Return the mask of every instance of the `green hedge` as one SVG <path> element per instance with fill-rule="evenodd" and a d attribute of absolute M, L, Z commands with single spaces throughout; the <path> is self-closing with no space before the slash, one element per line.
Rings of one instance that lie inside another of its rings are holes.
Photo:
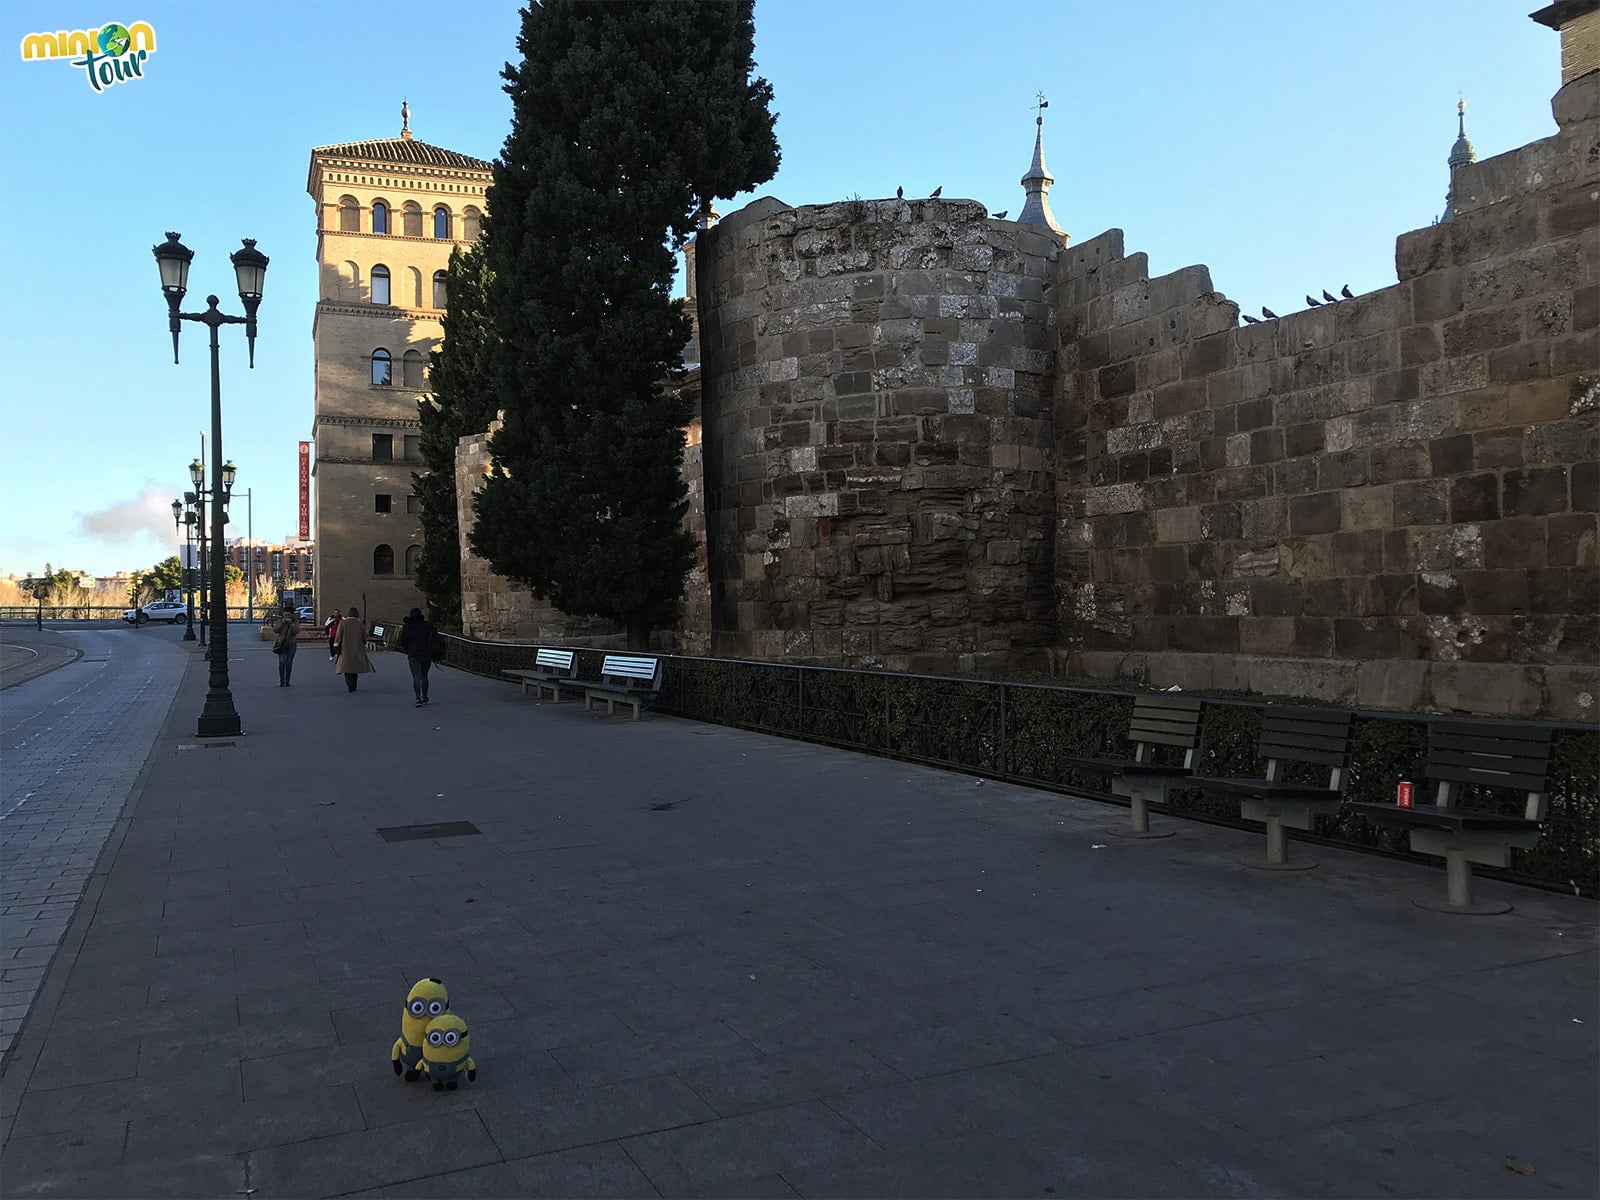
<path fill-rule="evenodd" d="M 1115 688 L 962 679 L 719 659 L 667 656 L 656 710 L 698 720 L 762 731 L 1109 800 L 1101 777 L 1074 768 L 1072 758 L 1130 756 L 1125 736 L 1135 693 Z M 1600 728 L 1556 725 L 1547 821 L 1538 845 L 1514 853 L 1511 871 L 1478 868 L 1482 873 L 1593 896 L 1600 895 Z M 1398 780 L 1422 783 L 1428 715 L 1357 713 L 1347 793 L 1352 800 L 1393 802 Z M 1204 696 L 1200 771 L 1215 776 L 1260 774 L 1255 748 L 1265 701 L 1260 697 Z M 1318 839 L 1436 862 L 1408 851 L 1404 832 L 1373 825 L 1347 808 L 1334 816 L 1317 818 Z M 475 641 L 449 636 L 448 665 L 486 676 L 533 665 L 537 646 Z M 1166 811 L 1239 825 L 1237 802 L 1187 789 L 1173 789 Z M 578 677 L 597 680 L 604 652 L 578 647 Z M 1467 803 L 1521 815 L 1519 798 L 1475 794 Z M 1322 768 L 1292 763 L 1288 778 L 1310 778 Z M 1291 703 L 1320 704 L 1298 696 Z"/>

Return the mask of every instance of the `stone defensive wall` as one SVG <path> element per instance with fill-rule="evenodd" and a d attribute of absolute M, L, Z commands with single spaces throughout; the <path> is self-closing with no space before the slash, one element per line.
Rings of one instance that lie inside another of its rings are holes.
<path fill-rule="evenodd" d="M 1055 341 L 1052 281 L 1062 241 L 1030 227 L 990 220 L 983 205 L 963 200 L 860 200 L 794 208 L 767 197 L 699 235 L 696 257 L 703 386 L 705 498 L 713 654 L 901 670 L 963 671 L 988 666 L 1046 668 L 1054 640 L 1052 550 L 1054 456 L 1050 406 Z"/>
<path fill-rule="evenodd" d="M 661 648 L 754 659 L 943 673 L 1040 671 L 1189 689 L 1242 689 L 1361 706 L 1595 720 L 1600 677 L 1600 71 L 1571 80 L 1553 99 L 1557 135 L 1454 172 L 1453 219 L 1398 238 L 1394 287 L 1249 325 L 1199 265 L 1151 279 L 1144 254 L 1126 254 L 1118 229 L 1075 246 L 1043 229 L 994 219 L 966 200 L 854 200 L 795 209 L 768 197 L 698 235 L 689 293 L 698 310 L 703 434 L 692 427 L 684 467 L 705 559 L 688 582 L 681 628 L 661 634 Z M 465 628 L 479 638 L 620 645 L 614 626 L 572 620 L 497 579 L 463 547 Z M 487 465 L 483 438 L 463 440 L 457 477 L 468 498 Z"/>
<path fill-rule="evenodd" d="M 626 650 L 626 633 L 619 624 L 600 618 L 575 618 L 549 604 L 545 599 L 493 572 L 487 562 L 473 552 L 464 535 L 460 544 L 463 632 L 471 637 L 495 641 L 530 642 L 548 646 L 583 646 L 608 650 Z M 703 485 L 699 420 L 688 426 L 682 473 L 689 490 L 689 511 L 686 521 L 702 547 L 686 580 L 679 629 L 654 631 L 651 648 L 661 652 L 706 655 L 709 651 L 709 596 L 706 580 Z M 468 531 L 474 522 L 473 499 L 492 466 L 487 442 L 498 425 L 493 423 L 485 433 L 460 438 L 456 451 L 458 529 Z"/>
<path fill-rule="evenodd" d="M 1600 73 L 1570 83 L 1554 100 L 1558 135 L 1458 171 L 1454 219 L 1398 238 L 1395 287 L 1246 327 L 1200 266 L 1150 280 L 1144 255 L 1125 255 L 1119 230 L 1065 252 L 1060 260 L 1056 440 L 1060 518 L 1056 548 L 1062 658 L 1090 675 L 1193 688 L 1245 688 L 1352 704 L 1594 719 L 1600 687 L 1600 573 L 1596 564 L 1600 382 Z"/>

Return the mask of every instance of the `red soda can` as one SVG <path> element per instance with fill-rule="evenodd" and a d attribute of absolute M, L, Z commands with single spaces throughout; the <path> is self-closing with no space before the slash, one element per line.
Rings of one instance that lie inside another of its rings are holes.
<path fill-rule="evenodd" d="M 1397 806 L 1405 808 L 1413 808 L 1413 784 L 1408 781 L 1400 781 L 1397 788 Z"/>

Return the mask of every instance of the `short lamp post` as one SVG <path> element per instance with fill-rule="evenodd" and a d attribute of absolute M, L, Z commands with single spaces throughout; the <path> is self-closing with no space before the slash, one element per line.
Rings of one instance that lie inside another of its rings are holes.
<path fill-rule="evenodd" d="M 183 565 L 180 578 L 186 605 L 187 624 L 183 640 L 194 641 L 196 637 L 194 621 L 194 599 L 192 581 L 192 535 L 197 518 L 192 506 L 194 493 L 186 493 L 185 498 L 189 503 L 175 499 L 171 504 L 176 531 L 181 532 L 184 538 Z"/>
<path fill-rule="evenodd" d="M 207 310 L 201 314 L 180 312 L 193 252 L 182 244 L 178 233 L 168 231 L 165 242 L 152 248 L 159 268 L 162 291 L 167 301 L 176 364 L 182 320 L 204 323 L 210 330 L 212 448 L 213 457 L 210 584 L 211 588 L 209 686 L 204 706 L 198 720 L 197 737 L 237 736 L 241 731 L 241 722 L 230 692 L 228 673 L 225 575 L 223 557 L 224 506 L 227 490 L 224 477 L 218 331 L 223 324 L 244 324 L 252 369 L 257 316 L 268 258 L 257 250 L 252 239 L 243 239 L 243 248 L 230 256 L 245 317 L 232 316 L 220 312 L 216 295 L 207 296 Z"/>

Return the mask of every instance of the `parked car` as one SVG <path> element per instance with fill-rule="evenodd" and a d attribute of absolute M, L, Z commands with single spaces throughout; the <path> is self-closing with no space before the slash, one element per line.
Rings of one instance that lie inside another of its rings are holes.
<path fill-rule="evenodd" d="M 175 625 L 186 621 L 187 607 L 182 601 L 154 601 L 140 608 L 125 610 L 123 619 L 129 623 L 137 625 L 152 621 L 166 621 Z"/>
<path fill-rule="evenodd" d="M 302 606 L 297 609 L 297 620 L 303 624 L 314 621 L 314 606 Z"/>

